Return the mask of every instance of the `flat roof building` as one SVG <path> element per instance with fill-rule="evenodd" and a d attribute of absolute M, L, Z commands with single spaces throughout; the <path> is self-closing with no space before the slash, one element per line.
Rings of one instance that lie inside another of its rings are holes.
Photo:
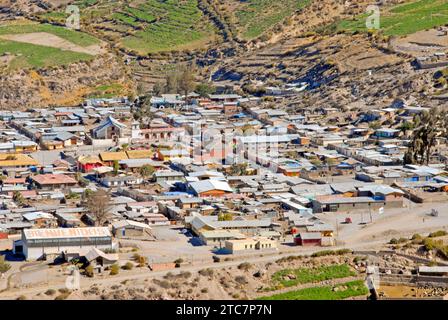
<path fill-rule="evenodd" d="M 44 258 L 48 255 L 53 255 L 57 256 L 67 251 L 72 252 L 75 250 L 82 250 L 96 248 L 103 250 L 108 249 L 113 249 L 112 235 L 107 227 L 89 227 L 85 228 L 66 228 L 44 229 L 33 229 L 23 230 L 21 240 L 14 241 L 14 254 L 23 254 L 26 260 L 36 260 Z"/>

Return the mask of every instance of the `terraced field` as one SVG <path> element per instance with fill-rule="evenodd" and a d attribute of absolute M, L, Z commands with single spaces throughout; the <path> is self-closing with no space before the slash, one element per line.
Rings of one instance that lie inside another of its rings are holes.
<path fill-rule="evenodd" d="M 445 0 L 420 0 L 382 10 L 380 18 L 380 27 L 386 35 L 394 35 L 401 36 L 411 34 L 420 31 L 448 24 L 448 2 Z M 358 16 L 352 20 L 345 20 L 339 23 L 338 30 L 357 31 L 367 31 L 366 25 L 366 21 L 368 14 L 364 14 Z"/>
<path fill-rule="evenodd" d="M 120 21 L 129 20 L 128 23 L 134 26 L 141 23 L 145 24 L 142 30 L 138 31 L 132 36 L 126 37 L 122 42 L 125 47 L 146 53 L 170 50 L 184 48 L 194 48 L 204 44 L 213 37 L 214 31 L 210 24 L 207 22 L 202 13 L 197 7 L 197 0 L 169 0 L 165 1 L 155 0 L 149 0 L 135 8 L 126 7 L 123 12 Z"/>
<path fill-rule="evenodd" d="M 0 25 L 0 67 L 10 70 L 25 68 L 39 68 L 53 66 L 67 65 L 75 62 L 91 60 L 96 54 L 100 52 L 99 44 L 99 40 L 89 35 L 62 27 L 44 24 L 29 23 L 25 21 L 18 23 Z"/>
<path fill-rule="evenodd" d="M 81 8 L 81 24 L 100 33 L 110 40 L 118 42 L 125 48 L 144 54 L 165 51 L 199 48 L 214 40 L 216 35 L 215 29 L 198 7 L 198 0 L 171 0 L 121 1 L 81 0 L 74 3 Z M 61 11 L 43 13 L 40 18 L 62 23 L 67 15 Z"/>
<path fill-rule="evenodd" d="M 266 31 L 293 14 L 296 11 L 303 8 L 311 3 L 311 0 L 279 0 L 275 1 L 267 0 L 250 0 L 248 1 L 241 1 L 239 7 L 235 10 L 234 14 L 236 18 L 236 25 L 241 37 L 248 40 L 261 36 Z"/>

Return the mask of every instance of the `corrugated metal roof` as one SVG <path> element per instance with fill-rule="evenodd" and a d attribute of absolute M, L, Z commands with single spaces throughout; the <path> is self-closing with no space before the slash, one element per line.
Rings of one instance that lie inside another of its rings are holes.
<path fill-rule="evenodd" d="M 101 237 L 111 237 L 110 230 L 106 227 L 88 227 L 84 228 L 66 228 L 44 229 L 36 229 L 24 230 L 24 235 L 26 239 L 50 239 L 73 238 L 78 238 Z"/>

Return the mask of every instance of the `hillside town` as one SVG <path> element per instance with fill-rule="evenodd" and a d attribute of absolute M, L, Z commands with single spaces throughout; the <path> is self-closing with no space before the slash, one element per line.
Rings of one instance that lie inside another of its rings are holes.
<path fill-rule="evenodd" d="M 203 95 L 192 92 L 187 95 L 166 94 L 152 97 L 146 106 L 121 98 L 87 100 L 77 108 L 32 109 L 2 112 L 0 155 L 1 184 L 0 245 L 15 270 L 26 262 L 42 261 L 47 264 L 83 261 L 99 275 L 114 265 L 132 264 L 129 252 L 139 251 L 139 264 L 147 264 L 150 271 L 168 270 L 184 265 L 205 265 L 210 262 L 284 253 L 301 253 L 318 248 L 364 248 L 379 239 L 387 243 L 390 230 L 398 234 L 434 228 L 447 223 L 445 212 L 439 216 L 438 211 L 448 199 L 447 149 L 445 140 L 437 141 L 436 150 L 425 165 L 404 164 L 404 158 L 410 144 L 411 130 L 405 126 L 417 114 L 428 112 L 426 108 L 398 102 L 383 109 L 349 115 L 344 119 L 332 108 L 320 108 L 292 114 L 278 107 L 275 100 L 228 93 Z M 407 217 L 406 224 L 391 220 Z M 369 238 L 369 227 L 377 235 Z M 411 212 L 423 218 L 411 217 Z"/>

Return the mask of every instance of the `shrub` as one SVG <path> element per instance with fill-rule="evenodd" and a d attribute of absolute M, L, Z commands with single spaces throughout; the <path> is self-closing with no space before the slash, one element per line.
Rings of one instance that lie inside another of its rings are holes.
<path fill-rule="evenodd" d="M 253 265 L 247 262 L 243 262 L 245 263 L 240 263 L 242 264 L 238 265 L 238 269 L 245 271 L 248 271 L 252 266 Z"/>
<path fill-rule="evenodd" d="M 113 264 L 110 269 L 110 275 L 116 275 L 118 274 L 120 269 L 118 264 Z"/>
<path fill-rule="evenodd" d="M 88 277 L 93 277 L 94 275 L 94 269 L 92 265 L 90 265 L 86 267 L 85 270 L 85 275 Z"/>
<path fill-rule="evenodd" d="M 25 295 L 22 295 L 18 296 L 16 300 L 27 300 L 27 297 Z"/>
<path fill-rule="evenodd" d="M 153 282 L 161 287 L 165 289 L 167 289 L 171 288 L 171 285 L 169 281 L 165 280 L 154 279 Z"/>
<path fill-rule="evenodd" d="M 45 291 L 45 294 L 48 295 L 54 295 L 56 292 L 56 290 L 52 289 L 47 289 L 49 290 Z"/>
<path fill-rule="evenodd" d="M 127 262 L 122 268 L 125 270 L 132 270 L 134 266 L 135 265 L 131 262 Z"/>
<path fill-rule="evenodd" d="M 68 298 L 70 294 L 70 292 L 66 292 L 68 293 L 62 293 L 55 298 L 55 300 L 64 300 Z"/>
<path fill-rule="evenodd" d="M 348 249 L 340 249 L 335 251 L 333 250 L 325 250 L 313 253 L 311 256 L 312 257 L 317 257 L 333 255 L 342 255 L 350 253 L 352 253 L 352 250 Z"/>
<path fill-rule="evenodd" d="M 140 259 L 141 255 L 137 253 L 134 253 L 132 257 L 132 258 L 134 261 L 138 261 Z"/>
<path fill-rule="evenodd" d="M 145 266 L 147 261 L 146 257 L 142 256 L 139 256 L 137 260 L 135 261 L 138 263 L 138 267 L 143 267 Z"/>
<path fill-rule="evenodd" d="M 213 276 L 214 271 L 213 270 L 213 269 L 208 268 L 206 269 L 199 270 L 199 272 L 198 273 L 203 276 L 209 276 L 209 277 Z"/>
<path fill-rule="evenodd" d="M 443 230 L 441 230 L 434 232 L 430 233 L 428 237 L 432 238 L 437 237 L 446 236 L 448 234 L 447 232 Z"/>
<path fill-rule="evenodd" d="M 180 278 L 187 279 L 191 277 L 191 272 L 185 271 L 184 271 L 180 273 L 179 276 Z"/>
<path fill-rule="evenodd" d="M 396 238 L 392 238 L 389 242 L 389 244 L 398 244 L 398 240 Z"/>
<path fill-rule="evenodd" d="M 181 258 L 179 258 L 174 261 L 175 265 L 176 268 L 180 267 L 180 265 L 185 261 Z"/>
<path fill-rule="evenodd" d="M 245 276 L 237 276 L 236 278 L 235 276 L 235 281 L 240 284 L 246 284 L 247 282 L 247 280 Z"/>
<path fill-rule="evenodd" d="M 430 238 L 426 238 L 423 240 L 423 244 L 426 250 L 429 251 L 430 251 L 438 247 L 439 244 L 440 246 L 440 241 L 437 241 Z"/>

